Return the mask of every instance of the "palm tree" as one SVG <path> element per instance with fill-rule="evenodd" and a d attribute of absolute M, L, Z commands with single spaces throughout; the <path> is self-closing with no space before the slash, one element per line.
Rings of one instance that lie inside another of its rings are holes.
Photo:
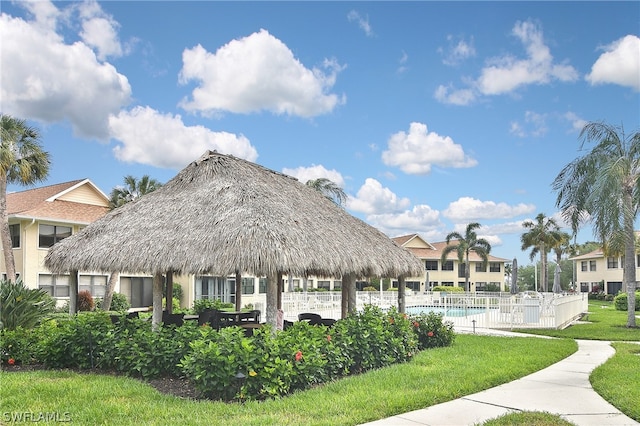
<path fill-rule="evenodd" d="M 111 210 L 119 207 L 159 188 L 163 185 L 160 182 L 145 175 L 139 180 L 130 175 L 124 176 L 124 187 L 117 186 L 113 188 L 110 194 L 110 199 L 109 204 Z M 112 298 L 116 283 L 119 277 L 119 272 L 111 272 L 102 303 L 102 309 L 106 311 L 110 309 Z"/>
<path fill-rule="evenodd" d="M 529 231 L 521 235 L 522 251 L 532 248 L 529 259 L 533 260 L 539 252 L 541 260 L 541 269 L 540 273 L 541 289 L 543 292 L 547 291 L 547 255 L 551 248 L 555 247 L 562 238 L 559 226 L 553 218 L 548 218 L 544 213 L 539 213 L 536 217 L 536 223 L 528 220 L 523 223 L 523 227 Z"/>
<path fill-rule="evenodd" d="M 614 126 L 601 122 L 590 122 L 580 132 L 581 149 L 588 143 L 597 143 L 590 152 L 574 160 L 564 167 L 554 180 L 552 187 L 557 193 L 556 205 L 560 208 L 564 217 L 577 229 L 582 215 L 588 214 L 593 225 L 594 234 L 602 240 L 605 251 L 620 251 L 624 253 L 623 280 L 628 298 L 628 312 L 627 327 L 636 327 L 635 308 L 636 271 L 635 258 L 635 240 L 634 225 L 640 206 L 640 130 L 627 136 L 621 126 Z"/>
<path fill-rule="evenodd" d="M 25 121 L 3 114 L 0 117 L 0 214 L 2 221 L 0 232 L 4 254 L 7 280 L 12 281 L 16 279 L 15 263 L 13 255 L 6 201 L 7 185 L 11 183 L 23 185 L 31 185 L 37 182 L 45 180 L 48 176 L 50 163 L 49 153 L 44 151 L 40 143 L 40 134 L 37 128 L 28 126 Z"/>
<path fill-rule="evenodd" d="M 464 265 L 465 281 L 465 291 L 470 291 L 469 282 L 470 271 L 469 268 L 469 256 L 470 252 L 475 252 L 483 261 L 485 268 L 488 261 L 488 256 L 492 247 L 489 242 L 482 238 L 478 238 L 475 230 L 482 226 L 478 223 L 471 223 L 467 225 L 464 236 L 457 232 L 451 232 L 446 237 L 446 246 L 443 251 L 441 257 L 441 264 L 444 265 L 450 252 L 456 251 L 458 260 L 460 265 Z M 449 244 L 453 240 L 457 240 L 457 244 Z"/>
<path fill-rule="evenodd" d="M 335 183 L 329 179 L 325 178 L 319 178 L 306 181 L 306 185 L 311 187 L 315 189 L 321 193 L 327 198 L 335 203 L 340 206 L 343 206 L 346 201 L 348 197 L 342 188 Z"/>

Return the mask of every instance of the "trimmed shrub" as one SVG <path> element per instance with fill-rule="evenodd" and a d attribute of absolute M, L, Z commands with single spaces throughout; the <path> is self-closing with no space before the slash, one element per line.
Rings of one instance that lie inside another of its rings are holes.
<path fill-rule="evenodd" d="M 220 310 L 229 309 L 234 307 L 234 303 L 223 302 L 218 299 L 201 299 L 194 301 L 194 305 L 193 308 L 196 314 L 199 314 L 208 309 L 215 309 Z"/>
<path fill-rule="evenodd" d="M 442 313 L 429 312 L 411 316 L 409 321 L 412 321 L 413 329 L 416 334 L 418 341 L 418 349 L 421 350 L 437 347 L 441 347 L 450 346 L 453 342 L 455 338 L 454 327 L 453 323 L 449 321 L 444 322 Z"/>
<path fill-rule="evenodd" d="M 125 294 L 114 292 L 112 296 L 112 300 L 110 308 L 110 311 L 119 312 L 125 312 L 132 307 L 131 306 Z M 96 308 L 100 309 L 103 301 L 101 298 L 95 300 L 96 304 Z M 67 307 L 67 313 L 68 311 L 68 305 Z"/>
<path fill-rule="evenodd" d="M 18 327 L 12 330 L 5 329 L 0 331 L 0 361 L 4 364 L 36 364 L 40 362 L 41 356 L 43 350 L 42 343 L 45 337 L 55 331 L 57 324 L 55 320 L 48 320 L 33 328 L 26 328 Z"/>
<path fill-rule="evenodd" d="M 441 292 L 453 293 L 458 292 L 463 293 L 465 292 L 464 288 L 460 287 L 450 286 L 435 286 L 432 291 Z"/>
<path fill-rule="evenodd" d="M 45 291 L 38 289 L 30 289 L 25 286 L 19 277 L 15 282 L 7 281 L 6 280 L 0 281 L 0 329 L 5 329 L 12 330 L 18 327 L 27 328 L 33 328 L 49 315 L 54 312 L 55 306 L 55 301 Z"/>
<path fill-rule="evenodd" d="M 626 292 L 621 292 L 613 298 L 614 305 L 616 310 L 627 311 L 628 307 L 628 297 Z M 640 311 L 640 291 L 635 291 L 635 311 Z"/>
<path fill-rule="evenodd" d="M 93 311 L 95 307 L 95 303 L 91 294 L 88 290 L 83 290 L 78 293 L 78 311 L 85 312 Z"/>

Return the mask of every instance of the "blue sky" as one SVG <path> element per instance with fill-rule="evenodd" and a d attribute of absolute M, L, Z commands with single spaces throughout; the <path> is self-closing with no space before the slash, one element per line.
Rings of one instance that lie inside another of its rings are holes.
<path fill-rule="evenodd" d="M 342 186 L 349 196 L 347 210 L 392 237 L 416 232 L 429 241 L 442 241 L 453 229 L 462 232 L 470 221 L 483 224 L 478 234 L 492 242 L 494 256 L 530 262 L 520 248 L 523 221 L 542 213 L 558 217 L 551 183 L 562 167 L 579 155 L 579 130 L 589 120 L 622 125 L 629 134 L 640 127 L 640 2 L 414 2 L 12 2 L 2 1 L 0 24 L 1 110 L 41 128 L 43 145 L 52 155 L 52 168 L 47 185 L 87 177 L 107 194 L 128 175 L 139 177 L 146 174 L 164 183 L 209 148 L 237 156 L 305 180 L 326 176 Z M 587 227 L 579 234 L 578 243 L 594 239 Z"/>

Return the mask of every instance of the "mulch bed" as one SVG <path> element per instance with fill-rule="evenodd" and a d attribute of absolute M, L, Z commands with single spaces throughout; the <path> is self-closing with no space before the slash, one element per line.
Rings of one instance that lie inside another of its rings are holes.
<path fill-rule="evenodd" d="M 188 379 L 183 377 L 163 377 L 141 381 L 153 387 L 161 393 L 187 399 L 200 399 L 198 391 Z M 23 372 L 47 370 L 43 365 L 36 364 L 24 365 L 17 364 L 15 365 L 2 365 L 2 372 Z M 100 371 L 91 372 L 91 373 L 120 376 L 117 372 Z M 87 370 L 71 370 L 80 373 L 90 373 Z"/>

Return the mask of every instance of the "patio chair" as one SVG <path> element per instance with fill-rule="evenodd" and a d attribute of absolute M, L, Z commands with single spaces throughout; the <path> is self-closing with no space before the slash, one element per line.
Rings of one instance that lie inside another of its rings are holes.
<path fill-rule="evenodd" d="M 308 321 L 310 325 L 318 325 L 322 323 L 322 318 L 319 314 L 313 313 L 301 313 L 299 314 L 298 315 L 298 320 L 301 321 Z"/>
<path fill-rule="evenodd" d="M 198 318 L 198 325 L 201 326 L 205 324 L 210 323 L 212 319 L 215 314 L 216 310 L 212 309 L 204 309 L 203 311 L 199 313 Z"/>
<path fill-rule="evenodd" d="M 169 314 L 168 312 L 164 311 L 163 310 L 162 321 L 164 325 L 171 325 L 182 326 L 184 322 L 184 314 L 173 313 Z"/>

